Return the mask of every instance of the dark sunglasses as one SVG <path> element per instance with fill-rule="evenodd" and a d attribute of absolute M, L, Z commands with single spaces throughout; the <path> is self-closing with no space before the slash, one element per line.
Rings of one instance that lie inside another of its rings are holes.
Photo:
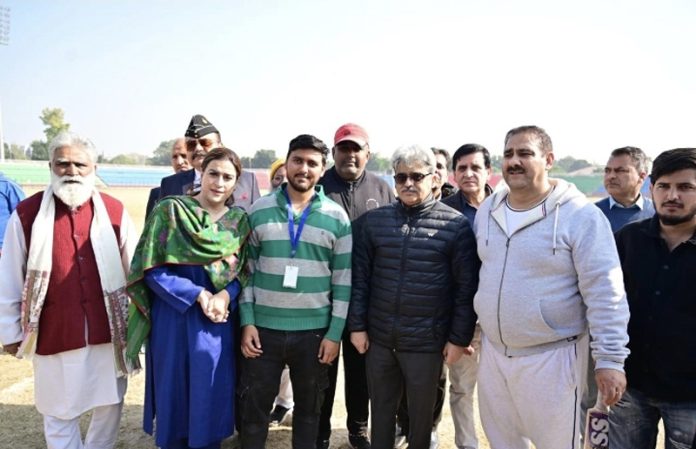
<path fill-rule="evenodd" d="M 186 147 L 188 151 L 193 151 L 197 148 L 198 144 L 205 149 L 209 149 L 218 142 L 213 139 L 205 138 L 201 138 L 197 139 L 193 138 L 186 138 Z"/>
<path fill-rule="evenodd" d="M 424 173 L 411 172 L 413 173 L 399 173 L 394 175 L 394 179 L 397 184 L 401 184 L 405 183 L 410 178 L 414 183 L 418 183 L 422 181 L 425 177 L 433 173 L 428 173 L 422 174 Z"/>

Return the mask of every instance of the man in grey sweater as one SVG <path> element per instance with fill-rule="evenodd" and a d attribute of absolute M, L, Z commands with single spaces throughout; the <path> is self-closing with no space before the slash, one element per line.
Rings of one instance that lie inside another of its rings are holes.
<path fill-rule="evenodd" d="M 629 314 L 623 285 L 621 268 L 610 227 L 600 210 L 591 203 L 571 184 L 547 176 L 555 158 L 551 141 L 545 130 L 535 126 L 524 126 L 509 131 L 505 139 L 503 175 L 508 187 L 489 196 L 480 207 L 475 220 L 478 253 L 482 263 L 479 288 L 475 298 L 475 307 L 483 333 L 479 373 L 479 399 L 482 424 L 493 449 L 527 449 L 530 441 L 539 449 L 579 448 L 579 412 L 586 371 L 588 338 L 595 364 L 595 380 L 606 404 L 611 405 L 619 400 L 626 387 L 623 365 L 628 353 L 627 325 Z"/>

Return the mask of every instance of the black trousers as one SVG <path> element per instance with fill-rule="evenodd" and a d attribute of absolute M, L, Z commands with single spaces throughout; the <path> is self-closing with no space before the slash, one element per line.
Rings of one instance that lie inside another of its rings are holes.
<path fill-rule="evenodd" d="M 367 434 L 369 411 L 369 399 L 366 370 L 365 357 L 357 351 L 350 341 L 350 333 L 344 332 L 342 349 L 345 381 L 344 385 L 346 412 L 347 410 L 346 426 L 350 435 Z M 326 391 L 324 403 L 322 407 L 319 428 L 318 441 L 329 440 L 331 433 L 331 418 L 337 382 L 338 368 L 338 361 L 337 359 L 329 369 L 329 386 Z"/>
<path fill-rule="evenodd" d="M 242 359 L 242 375 L 238 392 L 240 407 L 238 413 L 241 417 L 241 444 L 244 449 L 264 449 L 267 437 L 269 417 L 273 402 L 278 392 L 281 373 L 286 364 L 289 366 L 294 398 L 292 443 L 293 449 L 315 449 L 321 407 L 324 397 L 324 392 L 328 385 L 328 366 L 320 363 L 318 359 L 319 346 L 326 330 L 290 331 L 279 331 L 258 327 L 259 336 L 264 354 L 256 358 Z"/>
<path fill-rule="evenodd" d="M 443 367 L 443 358 L 441 353 L 416 353 L 398 352 L 372 342 L 367 354 L 366 365 L 372 411 L 371 418 L 371 440 L 373 449 L 393 449 L 397 409 L 404 393 L 409 412 L 409 449 L 428 449 L 430 442 L 430 436 L 433 425 L 433 414 L 437 393 L 437 386 Z"/>
<path fill-rule="evenodd" d="M 447 377 L 447 369 L 443 362 L 443 369 L 437 385 L 437 395 L 433 415 L 433 429 L 435 431 L 442 417 L 442 412 L 445 400 L 445 393 Z M 397 422 L 403 434 L 408 435 L 409 427 L 409 418 L 407 401 L 403 399 L 400 403 L 397 414 Z M 405 391 L 403 396 L 405 399 Z"/>

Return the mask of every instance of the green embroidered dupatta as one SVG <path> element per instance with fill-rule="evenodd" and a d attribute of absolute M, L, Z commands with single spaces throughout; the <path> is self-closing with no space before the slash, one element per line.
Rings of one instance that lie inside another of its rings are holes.
<path fill-rule="evenodd" d="M 246 243 L 250 233 L 249 217 L 241 208 L 233 207 L 216 222 L 212 222 L 209 213 L 194 199 L 187 196 L 167 197 L 159 202 L 153 210 L 136 248 L 127 282 L 127 289 L 130 299 L 126 355 L 128 359 L 137 360 L 140 349 L 147 337 L 151 327 L 150 317 L 151 303 L 150 292 L 144 281 L 144 271 L 166 264 L 202 265 L 216 289 L 221 290 L 231 281 L 238 279 L 244 288 L 249 279 Z"/>

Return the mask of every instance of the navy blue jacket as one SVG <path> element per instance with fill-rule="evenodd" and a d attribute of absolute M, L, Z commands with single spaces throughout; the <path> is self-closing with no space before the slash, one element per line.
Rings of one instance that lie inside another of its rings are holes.
<path fill-rule="evenodd" d="M 473 298 L 478 286 L 478 273 L 480 265 L 473 231 L 462 214 L 430 197 L 423 204 L 406 208 L 398 201 L 368 212 L 362 218 L 361 235 L 354 235 L 352 290 L 347 326 L 349 331 L 367 331 L 370 341 L 394 350 L 406 352 L 440 352 L 447 341 L 466 347 L 472 339 L 477 318 L 473 308 Z"/>

